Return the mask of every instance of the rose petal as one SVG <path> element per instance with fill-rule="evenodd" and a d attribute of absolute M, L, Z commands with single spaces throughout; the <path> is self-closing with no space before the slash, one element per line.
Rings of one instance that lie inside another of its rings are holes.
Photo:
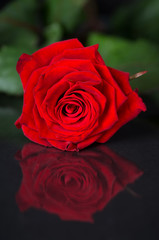
<path fill-rule="evenodd" d="M 132 92 L 132 89 L 129 82 L 129 73 L 121 71 L 118 70 L 110 67 L 108 67 L 109 71 L 110 71 L 112 76 L 118 84 L 120 88 L 124 93 L 125 94 L 127 95 Z"/>
<path fill-rule="evenodd" d="M 35 126 L 33 115 L 30 115 L 30 111 L 31 113 L 34 105 L 35 100 L 34 99 L 33 93 L 30 89 L 35 87 L 41 75 L 45 69 L 46 68 L 39 68 L 39 69 L 33 72 L 29 78 L 25 88 L 25 92 L 23 100 L 23 107 L 21 116 L 20 116 L 18 124 L 19 124 L 19 129 L 21 124 L 25 124 L 31 128 L 34 129 L 36 129 Z M 16 124 L 17 126 L 17 123 Z"/>
<path fill-rule="evenodd" d="M 119 120 L 118 121 L 112 128 L 104 132 L 103 133 L 101 137 L 96 141 L 102 143 L 103 143 L 107 141 L 117 130 L 129 121 L 136 117 L 141 111 L 146 111 L 146 107 L 141 98 L 134 92 L 133 92 L 129 94 L 128 97 L 127 101 L 123 104 L 119 110 L 118 115 Z"/>
<path fill-rule="evenodd" d="M 29 78 L 33 71 L 38 69 L 39 67 L 38 63 L 35 60 L 31 55 L 23 54 L 22 54 L 18 61 L 17 66 L 16 68 L 20 76 L 22 82 L 23 88 L 25 91 L 25 87 L 27 83 Z"/>
<path fill-rule="evenodd" d="M 107 100 L 105 109 L 104 110 L 103 114 L 100 115 L 99 120 L 99 125 L 97 129 L 96 128 L 92 134 L 93 135 L 95 135 L 100 133 L 106 130 L 106 129 L 110 129 L 118 120 L 118 117 L 116 103 L 116 96 L 115 89 L 109 84 L 105 82 L 104 83 L 102 88 L 103 94 L 104 95 L 105 95 Z"/>
<path fill-rule="evenodd" d="M 96 68 L 100 74 L 103 79 L 107 82 L 115 89 L 116 95 L 116 105 L 118 109 L 125 101 L 126 99 L 126 97 L 122 90 L 117 83 L 113 78 L 109 70 L 106 66 L 104 66 L 97 64 L 99 65 L 95 64 Z M 125 78 L 125 73 L 124 76 Z"/>
<path fill-rule="evenodd" d="M 49 143 L 46 139 L 39 137 L 39 135 L 38 131 L 36 131 L 32 129 L 31 129 L 25 125 L 23 123 L 22 128 L 24 135 L 32 141 L 43 145 L 46 146 L 51 146 L 51 144 L 49 144 Z"/>
<path fill-rule="evenodd" d="M 102 58 L 97 50 L 98 50 L 98 44 L 92 46 L 81 48 L 71 49 L 67 49 L 60 54 L 55 57 L 52 61 L 52 63 L 56 63 L 60 60 L 67 59 L 80 59 L 91 60 L 92 63 L 99 63 L 103 65 L 105 65 L 105 64 Z"/>
<path fill-rule="evenodd" d="M 83 46 L 78 39 L 70 39 L 68 40 L 62 41 L 54 43 L 50 45 L 40 49 L 31 55 L 36 59 L 40 66 L 45 66 L 49 64 L 52 59 L 63 52 L 64 50 L 69 49 L 84 48 Z"/>

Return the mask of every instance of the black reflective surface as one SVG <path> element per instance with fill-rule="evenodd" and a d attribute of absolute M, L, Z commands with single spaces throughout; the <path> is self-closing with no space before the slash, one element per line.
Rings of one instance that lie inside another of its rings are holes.
<path fill-rule="evenodd" d="M 1 154 L 0 169 L 0 182 L 1 196 L 0 201 L 1 223 L 0 239 L 35 240 L 38 239 L 97 239 L 118 240 L 151 239 L 155 240 L 159 239 L 158 228 L 159 202 L 159 129 L 157 125 L 153 125 L 140 118 L 126 125 L 106 144 L 95 144 L 82 151 L 78 154 L 62 152 L 57 150 L 39 149 L 40 145 L 36 148 L 18 131 L 14 131 L 11 118 L 3 122 L 1 127 L 5 128 L 4 134 L 1 134 L 0 149 Z M 85 172 L 82 181 L 81 176 L 82 172 Z M 46 158 L 47 164 L 42 164 Z M 25 184 L 25 189 L 20 190 Z M 145 172 L 141 177 L 141 171 Z"/>

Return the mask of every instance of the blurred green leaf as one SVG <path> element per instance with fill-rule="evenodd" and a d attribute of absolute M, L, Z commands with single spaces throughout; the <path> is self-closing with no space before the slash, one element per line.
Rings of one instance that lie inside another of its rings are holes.
<path fill-rule="evenodd" d="M 21 54 L 24 52 L 31 53 L 27 50 L 26 52 L 25 49 L 21 49 L 14 47 L 9 46 L 5 46 L 1 48 L 0 53 L 0 92 L 3 92 L 14 95 L 21 95 L 23 92 L 21 81 L 17 72 L 16 71 L 16 64 Z"/>
<path fill-rule="evenodd" d="M 20 46 L 25 47 L 33 48 L 36 46 L 38 39 L 37 34 L 38 30 L 36 26 L 37 13 L 37 9 L 38 5 L 36 0 L 17 0 L 8 4 L 1 10 L 0 15 L 0 44 L 3 45 L 8 45 L 8 44 Z"/>
<path fill-rule="evenodd" d="M 58 23 L 54 23 L 46 27 L 44 33 L 46 41 L 45 39 L 45 45 L 48 45 L 61 40 L 61 38 L 62 40 L 63 30 L 60 24 Z"/>
<path fill-rule="evenodd" d="M 87 0 L 45 0 L 46 8 L 47 14 L 46 12 L 47 22 L 49 24 L 53 24 L 51 23 L 57 22 L 61 24 L 65 27 L 67 31 L 70 31 L 74 29 L 79 20 L 81 13 L 83 7 L 87 1 Z"/>
<path fill-rule="evenodd" d="M 159 83 L 158 79 L 159 71 L 158 67 L 159 63 L 158 46 L 152 44 L 145 40 L 130 41 L 120 38 L 116 37 L 112 37 L 96 33 L 93 33 L 89 35 L 88 41 L 88 45 L 91 45 L 99 43 L 99 50 L 106 64 L 107 65 L 118 69 L 124 71 L 129 72 L 131 75 L 144 70 L 146 70 L 149 72 L 147 74 L 137 79 L 131 81 L 132 87 L 137 88 L 142 92 L 146 93 L 151 91 L 157 88 L 159 89 Z"/>
<path fill-rule="evenodd" d="M 143 0 L 141 1 L 137 1 L 132 3 L 132 5 L 127 6 L 123 6 L 119 9 L 118 9 L 114 15 L 111 20 L 114 31 L 125 36 L 134 37 L 132 38 L 140 37 L 144 37 L 159 42 L 159 1 L 157 0 Z"/>

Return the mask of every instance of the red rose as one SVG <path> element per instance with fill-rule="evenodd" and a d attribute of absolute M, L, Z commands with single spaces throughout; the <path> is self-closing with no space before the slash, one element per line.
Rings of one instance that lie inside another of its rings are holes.
<path fill-rule="evenodd" d="M 22 114 L 19 119 L 15 123 L 17 127 L 22 129 L 26 137 L 33 141 L 46 146 L 54 146 L 62 150 L 77 151 L 91 144 L 96 141 L 101 143 L 105 142 L 123 125 L 138 115 L 141 111 L 145 111 L 146 107 L 136 92 L 131 89 L 129 82 L 129 74 L 106 66 L 98 51 L 98 45 L 88 47 L 84 47 L 76 38 L 71 40 L 63 41 L 56 43 L 41 49 L 31 55 L 23 54 L 20 58 L 17 64 L 17 69 L 22 81 L 24 92 L 24 101 Z"/>
<path fill-rule="evenodd" d="M 16 200 L 20 210 L 24 211 L 31 207 L 45 210 L 51 213 L 57 214 L 61 219 L 66 220 L 93 221 L 92 215 L 96 212 L 102 210 L 112 198 L 128 184 L 136 180 L 142 173 L 134 164 L 118 156 L 105 146 L 103 145 L 98 146 L 92 151 L 88 150 L 78 153 L 65 153 L 55 149 L 56 148 L 47 148 L 31 143 L 24 146 L 21 152 L 21 154 L 16 157 L 20 160 L 20 164 L 23 174 L 23 178 L 20 189 L 16 195 Z"/>

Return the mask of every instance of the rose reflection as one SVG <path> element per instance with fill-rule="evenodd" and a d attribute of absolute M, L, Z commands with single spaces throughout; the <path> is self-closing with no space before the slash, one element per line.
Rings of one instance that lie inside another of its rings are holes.
<path fill-rule="evenodd" d="M 112 198 L 128 184 L 136 180 L 142 173 L 134 164 L 122 158 L 117 155 L 104 145 L 97 146 L 92 150 L 84 150 L 78 153 L 74 152 L 62 152 L 56 149 L 44 147 L 31 143 L 25 145 L 21 151 L 15 155 L 17 160 L 18 158 L 23 174 L 23 179 L 19 190 L 16 196 L 16 201 L 21 211 L 24 211 L 32 207 L 45 210 L 50 213 L 57 214 L 62 220 L 73 220 L 93 222 L 92 215 L 96 212 L 102 210 Z"/>

